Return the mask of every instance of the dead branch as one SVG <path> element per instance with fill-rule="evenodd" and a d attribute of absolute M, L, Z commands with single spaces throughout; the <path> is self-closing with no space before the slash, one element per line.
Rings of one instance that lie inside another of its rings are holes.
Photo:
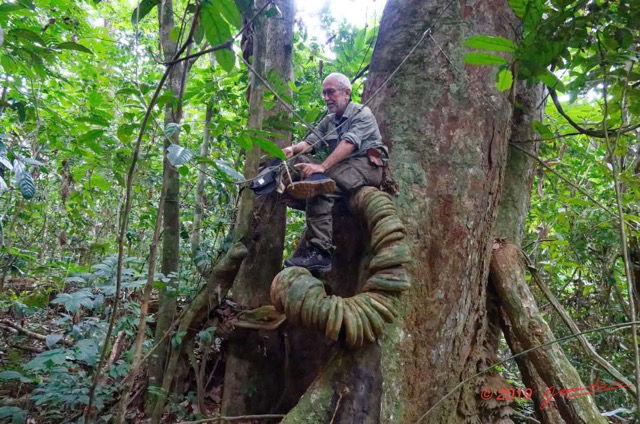
<path fill-rule="evenodd" d="M 0 327 L 9 330 L 13 330 L 18 332 L 31 338 L 41 341 L 46 342 L 46 336 L 27 329 L 7 319 L 2 319 L 0 322 Z M 60 342 L 66 345 L 70 345 L 71 343 L 65 339 L 61 339 Z"/>

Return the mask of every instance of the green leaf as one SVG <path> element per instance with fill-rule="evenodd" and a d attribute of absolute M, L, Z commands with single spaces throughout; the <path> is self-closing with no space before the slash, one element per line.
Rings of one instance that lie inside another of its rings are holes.
<path fill-rule="evenodd" d="M 500 70 L 497 75 L 497 79 L 496 86 L 499 91 L 505 91 L 511 88 L 513 83 L 513 76 L 510 70 L 505 68 Z"/>
<path fill-rule="evenodd" d="M 16 159 L 13 164 L 15 175 L 17 185 L 23 197 L 28 200 L 32 198 L 35 194 L 35 185 L 33 180 L 30 174 L 26 168 L 23 162 Z"/>
<path fill-rule="evenodd" d="M 225 71 L 230 72 L 235 66 L 235 56 L 234 52 L 230 49 L 224 48 L 225 49 L 216 50 L 214 53 L 217 61 L 220 65 Z"/>
<path fill-rule="evenodd" d="M 25 6 L 21 4 L 11 3 L 4 3 L 0 5 L 0 13 L 9 13 L 18 10 L 25 9 L 26 7 Z"/>
<path fill-rule="evenodd" d="M 91 366 L 96 364 L 98 358 L 99 350 L 97 342 L 93 339 L 82 339 L 76 343 L 73 349 L 75 352 L 75 358 L 79 361 L 84 362 Z"/>
<path fill-rule="evenodd" d="M 550 71 L 546 69 L 543 74 L 536 76 L 542 82 L 548 87 L 556 90 L 561 92 L 565 91 L 565 87 L 563 83 L 559 80 L 557 76 Z"/>
<path fill-rule="evenodd" d="M 194 152 L 189 149 L 183 147 L 175 144 L 171 144 L 167 150 L 167 158 L 173 166 L 179 166 L 184 164 L 188 162 L 194 156 Z"/>
<path fill-rule="evenodd" d="M 15 406 L 2 406 L 0 409 L 0 419 L 4 419 L 11 418 L 12 420 L 12 424 L 16 423 L 24 423 L 26 419 L 26 415 L 27 411 Z"/>
<path fill-rule="evenodd" d="M 63 335 L 59 334 L 50 334 L 46 336 L 45 340 L 45 344 L 49 347 L 53 346 L 61 340 L 63 339 Z"/>
<path fill-rule="evenodd" d="M 198 23 L 194 31 L 194 40 L 196 44 L 201 44 L 205 34 L 204 32 L 204 28 L 201 23 Z"/>
<path fill-rule="evenodd" d="M 225 161 L 221 160 L 215 160 L 214 165 L 217 169 L 217 170 L 230 177 L 237 182 L 241 182 L 245 181 L 244 176 L 233 168 L 231 164 Z"/>
<path fill-rule="evenodd" d="M 248 134 L 244 133 L 243 133 L 233 140 L 242 148 L 242 149 L 247 150 L 251 149 L 253 147 L 253 143 L 252 139 Z"/>
<path fill-rule="evenodd" d="M 167 138 L 172 138 L 172 136 L 180 131 L 181 127 L 179 124 L 171 122 L 166 124 L 164 130 L 165 134 Z"/>
<path fill-rule="evenodd" d="M 488 36 L 482 35 L 484 36 L 476 36 L 468 38 L 464 43 L 467 47 L 478 49 L 494 51 L 511 52 L 515 52 L 518 46 L 511 40 L 502 37 L 498 37 Z"/>
<path fill-rule="evenodd" d="M 170 38 L 173 42 L 177 42 L 180 37 L 180 32 L 181 34 L 180 27 L 175 26 L 177 27 L 173 27 L 170 32 Z"/>
<path fill-rule="evenodd" d="M 280 147 L 274 142 L 270 140 L 264 138 L 258 137 L 252 137 L 252 141 L 261 149 L 270 155 L 285 160 L 286 156 Z"/>
<path fill-rule="evenodd" d="M 220 13 L 228 22 L 236 27 L 240 27 L 242 23 L 242 18 L 240 12 L 237 7 L 233 0 L 217 0 L 212 4 L 217 8 Z"/>
<path fill-rule="evenodd" d="M 82 307 L 93 308 L 93 294 L 90 289 L 82 289 L 71 293 L 62 293 L 57 296 L 51 303 L 63 305 L 68 311 L 75 314 Z"/>
<path fill-rule="evenodd" d="M 23 376 L 20 372 L 14 371 L 4 371 L 0 372 L 0 380 L 6 381 L 7 380 L 19 380 L 24 377 Z"/>
<path fill-rule="evenodd" d="M 98 129 L 93 129 L 95 130 L 91 130 L 84 134 L 80 136 L 76 139 L 76 142 L 81 145 L 93 141 L 102 136 L 105 132 L 104 130 Z"/>
<path fill-rule="evenodd" d="M 141 20 L 148 14 L 149 14 L 154 7 L 160 4 L 160 0 L 142 0 L 132 14 L 131 19 L 132 24 L 137 24 Z"/>
<path fill-rule="evenodd" d="M 35 42 L 43 46 L 46 46 L 46 42 L 41 38 L 41 36 L 34 32 L 27 29 L 21 28 L 16 28 L 9 31 L 9 35 L 15 37 L 19 40 L 25 39 L 31 41 Z"/>
<path fill-rule="evenodd" d="M 35 356 L 32 360 L 25 364 L 23 368 L 27 370 L 38 371 L 46 370 L 56 365 L 60 365 L 65 363 L 68 351 L 63 348 L 59 348 L 43 352 Z"/>
<path fill-rule="evenodd" d="M 527 4 L 527 0 L 508 0 L 508 2 L 510 6 L 518 18 L 523 18 L 526 12 Z"/>
<path fill-rule="evenodd" d="M 507 63 L 506 59 L 500 56 L 495 55 L 486 53 L 471 53 L 466 55 L 464 59 L 466 63 L 473 65 L 502 65 Z"/>
<path fill-rule="evenodd" d="M 535 120 L 532 123 L 532 128 L 536 131 L 544 138 L 553 138 L 553 134 L 542 122 Z"/>
<path fill-rule="evenodd" d="M 218 9 L 214 4 L 214 0 L 204 0 L 201 6 L 201 21 L 205 31 L 205 36 L 211 45 L 215 47 L 231 40 L 232 36 L 229 25 L 223 17 Z"/>
<path fill-rule="evenodd" d="M 94 54 L 91 50 L 84 46 L 78 43 L 72 42 L 64 42 L 56 45 L 57 49 L 73 50 L 90 54 Z"/>

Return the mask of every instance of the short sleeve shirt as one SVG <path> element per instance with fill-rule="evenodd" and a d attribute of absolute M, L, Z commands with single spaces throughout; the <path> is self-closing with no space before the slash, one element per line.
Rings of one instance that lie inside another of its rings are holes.
<path fill-rule="evenodd" d="M 355 149 L 349 157 L 365 156 L 368 149 L 382 146 L 382 141 L 380 132 L 375 117 L 369 108 L 350 101 L 342 117 L 338 118 L 334 113 L 328 114 L 318 125 L 315 129 L 329 147 L 330 153 L 334 150 L 340 141 L 344 140 L 354 145 Z M 314 147 L 314 152 L 320 150 L 323 144 L 319 137 L 312 133 L 304 140 Z"/>

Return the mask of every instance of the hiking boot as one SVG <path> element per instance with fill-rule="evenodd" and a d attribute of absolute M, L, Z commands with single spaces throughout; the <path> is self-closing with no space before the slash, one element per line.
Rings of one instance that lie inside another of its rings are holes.
<path fill-rule="evenodd" d="M 286 190 L 293 198 L 304 200 L 309 199 L 319 195 L 331 193 L 336 190 L 336 182 L 322 173 L 314 173 L 304 180 L 291 183 Z"/>
<path fill-rule="evenodd" d="M 310 247 L 299 256 L 287 259 L 284 262 L 285 267 L 291 267 L 296 266 L 305 268 L 311 271 L 314 270 L 327 272 L 331 270 L 331 255 L 323 250 L 314 247 Z"/>

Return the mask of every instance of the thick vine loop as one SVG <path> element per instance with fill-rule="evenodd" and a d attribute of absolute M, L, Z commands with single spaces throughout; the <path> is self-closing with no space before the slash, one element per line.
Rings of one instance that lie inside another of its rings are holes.
<path fill-rule="evenodd" d="M 365 222 L 370 235 L 370 248 L 374 255 L 369 264 L 370 276 L 365 283 L 361 293 L 349 298 L 327 295 L 323 282 L 312 276 L 308 270 L 298 267 L 285 268 L 273 280 L 270 293 L 272 303 L 278 311 L 283 312 L 292 324 L 315 328 L 324 331 L 326 339 L 337 341 L 343 328 L 347 345 L 351 347 L 360 347 L 366 342 L 374 342 L 383 332 L 385 323 L 390 323 L 399 315 L 397 302 L 400 294 L 410 288 L 409 278 L 404 265 L 411 260 L 410 250 L 405 241 L 405 229 L 397 214 L 395 204 L 390 196 L 372 187 L 365 187 L 355 194 L 352 203 L 356 214 L 360 215 Z"/>

